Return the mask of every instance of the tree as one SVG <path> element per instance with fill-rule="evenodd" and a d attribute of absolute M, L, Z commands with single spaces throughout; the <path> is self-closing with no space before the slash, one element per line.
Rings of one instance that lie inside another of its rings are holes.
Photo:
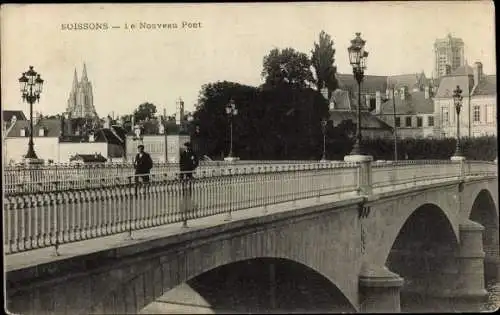
<path fill-rule="evenodd" d="M 288 48 L 281 50 L 275 47 L 268 55 L 264 57 L 263 64 L 263 70 L 261 74 L 265 79 L 265 86 L 270 87 L 275 87 L 284 83 L 286 83 L 300 87 L 308 87 L 314 80 L 311 70 L 311 62 L 306 54 L 297 51 L 292 48 Z"/>
<path fill-rule="evenodd" d="M 328 91 L 328 96 L 330 97 L 332 92 L 339 86 L 335 75 L 337 70 L 334 64 L 335 60 L 334 57 L 335 53 L 335 49 L 333 46 L 333 41 L 330 36 L 326 32 L 322 31 L 319 35 L 319 43 L 314 42 L 314 49 L 310 52 L 312 53 L 311 62 L 314 69 L 316 78 L 315 82 L 319 91 L 324 87 L 327 87 Z"/>
<path fill-rule="evenodd" d="M 227 153 L 229 146 L 229 126 L 227 114 L 225 112 L 225 108 L 231 99 L 233 99 L 238 109 L 238 116 L 235 117 L 233 123 L 233 140 L 235 152 L 239 154 L 243 159 L 244 153 L 249 149 L 245 146 L 252 141 L 252 135 L 255 128 L 254 124 L 260 124 L 259 120 L 253 118 L 254 111 L 250 111 L 250 107 L 256 97 L 257 92 L 257 88 L 227 81 L 203 84 L 199 97 L 194 114 L 194 119 L 199 127 L 199 135 L 200 141 L 203 141 L 204 151 L 208 155 L 214 158 Z"/>
<path fill-rule="evenodd" d="M 138 108 L 134 111 L 134 116 L 135 122 L 144 121 L 148 119 L 152 119 L 154 118 L 157 111 L 156 107 L 154 104 L 147 102 L 140 104 Z"/>

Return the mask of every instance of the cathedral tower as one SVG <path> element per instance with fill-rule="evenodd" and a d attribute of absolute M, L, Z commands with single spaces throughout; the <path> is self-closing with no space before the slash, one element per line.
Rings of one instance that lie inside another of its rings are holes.
<path fill-rule="evenodd" d="M 92 84 L 88 79 L 87 74 L 87 70 L 84 62 L 81 80 L 82 81 L 78 81 L 77 73 L 75 68 L 72 89 L 70 93 L 68 101 L 67 112 L 71 118 L 96 118 L 97 116 L 93 102 Z"/>

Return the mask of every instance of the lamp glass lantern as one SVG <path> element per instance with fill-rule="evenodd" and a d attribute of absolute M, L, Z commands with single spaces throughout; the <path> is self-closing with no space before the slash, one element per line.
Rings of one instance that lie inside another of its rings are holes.
<path fill-rule="evenodd" d="M 356 46 L 352 45 L 348 48 L 348 51 L 350 63 L 353 67 L 358 66 L 360 63 L 360 57 L 361 53 L 360 52 L 360 48 Z"/>
<path fill-rule="evenodd" d="M 21 77 L 22 78 L 19 78 L 20 87 L 20 91 L 24 96 L 27 93 L 28 79 L 25 74 L 24 72 Z"/>
<path fill-rule="evenodd" d="M 35 92 L 37 95 L 41 94 L 43 86 L 43 84 L 44 80 L 42 79 L 41 78 L 39 74 L 37 74 L 37 76 L 35 80 Z"/>
<path fill-rule="evenodd" d="M 365 70 L 367 65 L 367 62 L 368 52 L 363 49 L 362 52 L 362 56 L 360 60 L 360 68 L 363 70 Z"/>
<path fill-rule="evenodd" d="M 226 107 L 225 110 L 226 110 L 226 114 L 230 115 L 234 115 L 233 116 L 238 114 L 238 111 L 234 102 L 235 101 L 231 99 L 229 103 Z"/>
<path fill-rule="evenodd" d="M 324 117 L 321 121 L 321 124 L 324 130 L 325 127 L 326 129 L 327 121 Z"/>
<path fill-rule="evenodd" d="M 459 114 L 461 110 L 462 102 L 463 98 L 462 96 L 462 92 L 463 92 L 458 85 L 457 85 L 456 89 L 453 91 L 454 93 L 453 95 L 454 103 L 457 114 Z"/>
<path fill-rule="evenodd" d="M 356 36 L 352 41 L 351 39 L 351 46 L 348 47 L 348 49 L 350 64 L 354 67 L 356 67 L 363 66 L 362 62 L 364 61 L 362 59 L 367 57 L 367 51 L 366 53 L 364 49 L 365 43 L 366 41 L 361 38 L 361 33 L 357 31 Z"/>

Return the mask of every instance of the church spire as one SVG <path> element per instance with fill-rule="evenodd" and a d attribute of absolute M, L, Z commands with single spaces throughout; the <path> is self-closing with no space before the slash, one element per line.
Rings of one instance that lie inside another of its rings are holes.
<path fill-rule="evenodd" d="M 86 81 L 84 82 L 88 81 L 87 74 L 86 64 L 84 62 L 82 76 L 82 81 Z"/>
<path fill-rule="evenodd" d="M 73 91 L 76 92 L 78 85 L 77 71 L 75 67 L 74 74 L 73 83 L 72 87 L 73 85 Z"/>

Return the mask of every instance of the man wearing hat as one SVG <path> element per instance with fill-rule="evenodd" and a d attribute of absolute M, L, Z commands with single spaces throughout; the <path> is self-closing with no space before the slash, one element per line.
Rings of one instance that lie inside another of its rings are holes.
<path fill-rule="evenodd" d="M 135 179 L 137 183 L 139 177 L 142 177 L 143 182 L 149 182 L 149 177 L 150 171 L 153 166 L 153 162 L 149 154 L 144 151 L 144 144 L 143 146 L 142 144 L 138 146 L 138 152 L 134 160 L 135 174 Z"/>
<path fill-rule="evenodd" d="M 180 177 L 182 179 L 192 179 L 193 177 L 193 172 L 197 167 L 199 163 L 198 159 L 196 155 L 193 151 L 191 147 L 191 143 L 190 142 L 186 142 L 185 144 L 184 142 L 185 150 L 181 153 L 180 158 L 180 172 L 181 170 Z"/>

